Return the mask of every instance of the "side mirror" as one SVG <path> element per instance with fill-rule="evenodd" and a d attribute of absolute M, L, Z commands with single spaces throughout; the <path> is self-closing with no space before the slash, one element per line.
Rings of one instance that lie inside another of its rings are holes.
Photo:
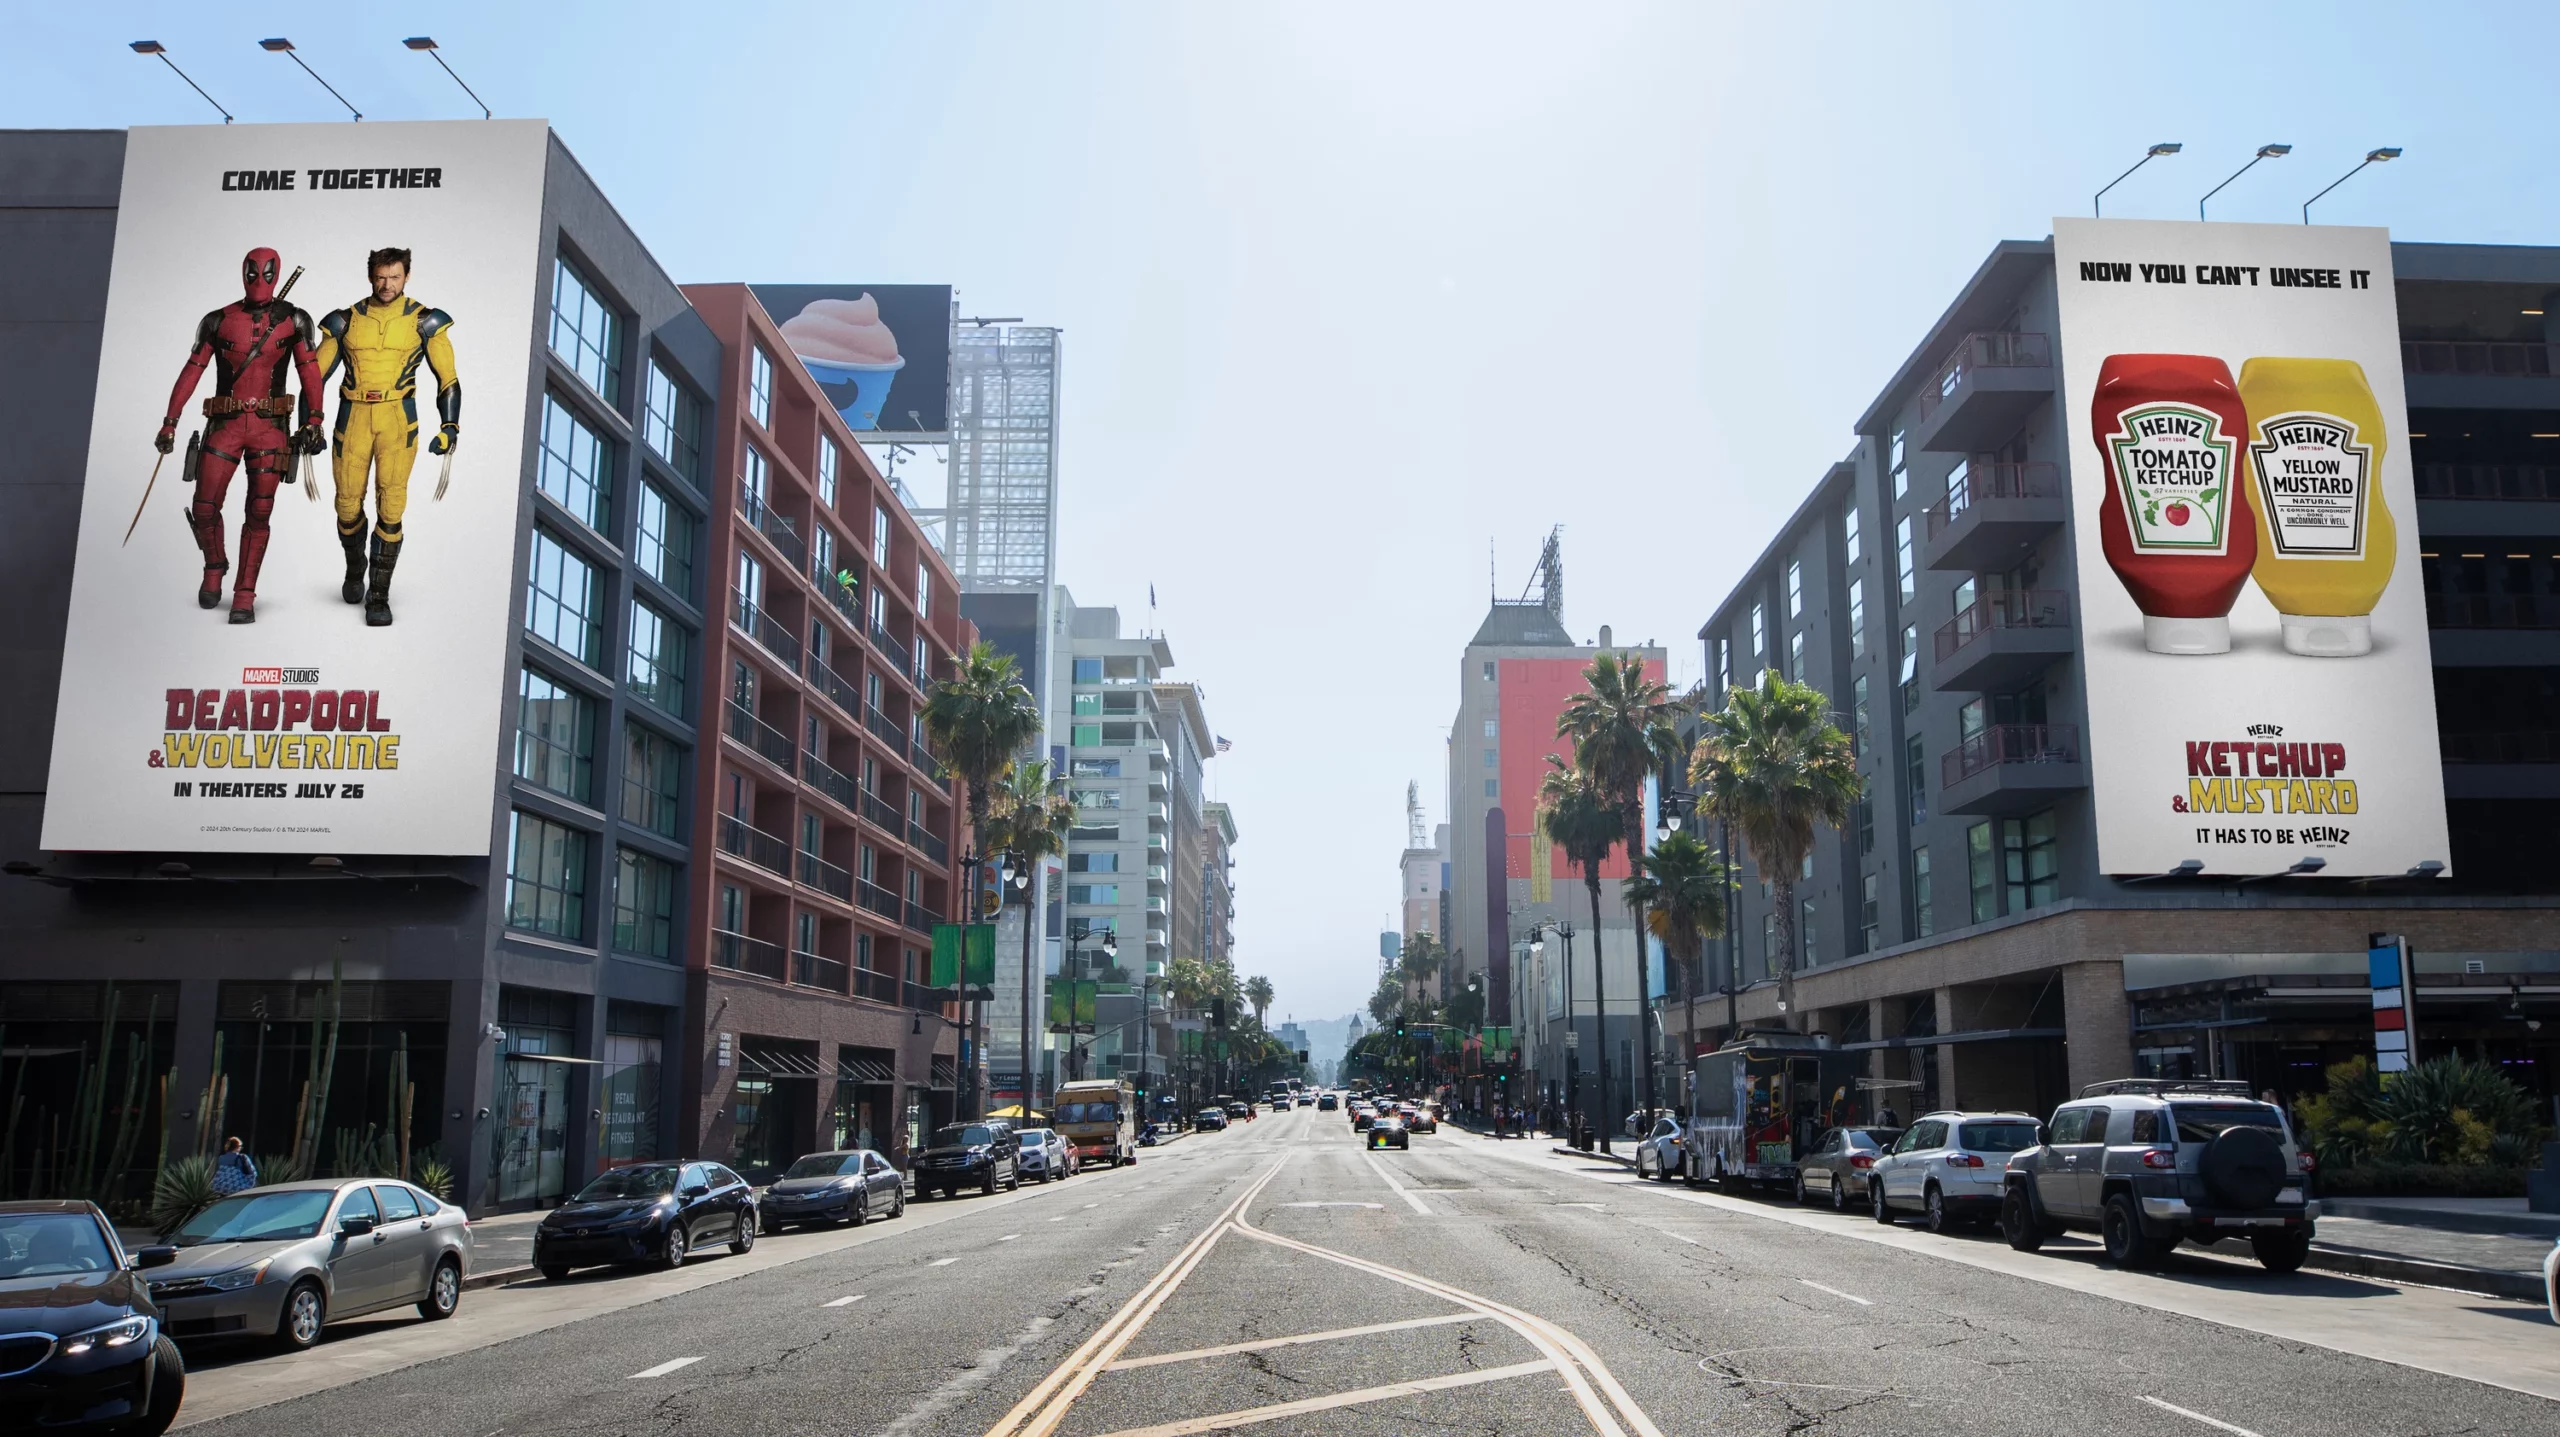
<path fill-rule="evenodd" d="M 711 1190 L 707 1184 L 698 1183 L 685 1186 L 682 1190 L 681 1195 L 686 1198 L 697 1198 L 708 1195 Z"/>
<path fill-rule="evenodd" d="M 2038 1146 L 2047 1145 L 2051 1142 L 2048 1124 L 2038 1123 L 2034 1132 Z"/>
<path fill-rule="evenodd" d="M 141 1270 L 165 1266 L 175 1262 L 180 1254 L 180 1249 L 171 1245 L 155 1245 L 138 1248 L 131 1255 L 131 1268 Z"/>
<path fill-rule="evenodd" d="M 340 1221 L 339 1230 L 342 1235 L 350 1237 L 364 1236 L 374 1231 L 377 1225 L 375 1217 L 358 1214 L 343 1216 Z"/>

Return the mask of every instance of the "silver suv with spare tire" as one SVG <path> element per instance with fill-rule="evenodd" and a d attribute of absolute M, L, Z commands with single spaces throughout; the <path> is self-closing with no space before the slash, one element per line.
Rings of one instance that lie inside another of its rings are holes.
<path fill-rule="evenodd" d="M 2308 1180 L 2311 1163 L 2280 1108 L 2251 1097 L 2246 1083 L 2201 1080 L 2123 1080 L 2092 1085 L 2056 1110 L 2036 1145 L 2013 1155 L 2006 1168 L 2000 1222 L 2010 1246 L 2029 1253 L 2068 1230 L 2095 1232 L 2115 1265 L 2131 1269 L 2156 1267 L 2182 1239 L 2206 1245 L 2223 1238 L 2245 1238 L 2264 1267 L 2278 1273 L 2296 1271 L 2307 1257 L 2319 1209 Z"/>

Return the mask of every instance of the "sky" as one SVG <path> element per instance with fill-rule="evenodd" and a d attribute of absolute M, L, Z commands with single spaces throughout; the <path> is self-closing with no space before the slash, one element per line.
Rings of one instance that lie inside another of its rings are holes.
<path fill-rule="evenodd" d="M 1154 621 L 1233 749 L 1210 768 L 1238 823 L 1238 968 L 1274 981 L 1274 1016 L 1337 1017 L 1365 1001 L 1395 904 L 1408 779 L 1440 820 L 1460 655 L 1493 586 L 1516 596 L 1547 530 L 1562 525 L 1568 628 L 1669 645 L 1676 683 L 1699 677 L 1698 625 L 1851 437 L 1850 426 L 1997 240 L 2040 238 L 2157 140 L 2184 143 L 2109 194 L 2110 215 L 2176 219 L 2265 142 L 2295 145 L 2215 198 L 2213 219 L 2281 222 L 2376 145 L 2406 148 L 2321 201 L 2322 222 L 2389 226 L 2398 238 L 2494 244 L 2560 241 L 2548 59 L 2560 45 L 2560 5 L 1731 6 L 1718 4 L 892 3 L 628 4 L 446 4 L 396 12 L 341 5 L 17 7 L 0 126 L 75 128 L 209 121 L 207 103 L 125 42 L 150 37 L 241 122 L 344 118 L 322 88 L 255 40 L 279 33 L 373 121 L 476 115 L 446 74 L 397 42 L 417 26 L 502 117 L 546 117 L 677 281 L 952 282 L 964 310 L 1064 328 L 1060 575 L 1082 604 L 1118 604 L 1131 629 Z"/>

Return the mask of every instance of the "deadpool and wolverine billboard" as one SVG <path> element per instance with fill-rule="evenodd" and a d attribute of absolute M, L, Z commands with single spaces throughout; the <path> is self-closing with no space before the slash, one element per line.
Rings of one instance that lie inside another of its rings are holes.
<path fill-rule="evenodd" d="M 539 121 L 137 128 L 128 133 L 42 842 L 55 850 L 462 854 L 488 852 L 524 448 L 548 126 Z"/>

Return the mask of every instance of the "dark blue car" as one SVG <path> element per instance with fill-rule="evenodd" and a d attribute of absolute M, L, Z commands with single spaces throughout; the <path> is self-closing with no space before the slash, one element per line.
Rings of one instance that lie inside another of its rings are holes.
<path fill-rule="evenodd" d="M 33 1428 L 161 1434 L 173 1423 L 184 1395 L 185 1368 L 137 1269 L 166 1265 L 176 1257 L 175 1247 L 146 1247 L 129 1256 L 100 1210 L 86 1201 L 0 1202 L 0 1431 Z"/>

